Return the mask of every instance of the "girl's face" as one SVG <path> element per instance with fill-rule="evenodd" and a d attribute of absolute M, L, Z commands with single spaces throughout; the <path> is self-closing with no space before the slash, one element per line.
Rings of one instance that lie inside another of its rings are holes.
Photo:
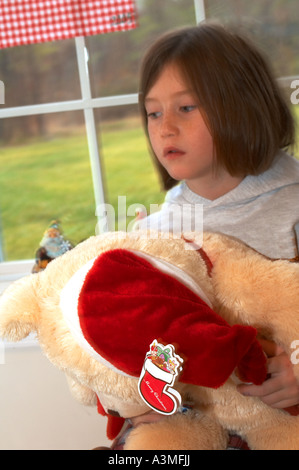
<path fill-rule="evenodd" d="M 145 98 L 145 106 L 147 114 L 149 138 L 154 152 L 159 161 L 173 179 L 180 181 L 184 179 L 191 190 L 205 198 L 212 200 L 219 198 L 239 185 L 244 176 L 233 176 L 222 166 L 218 164 L 215 172 L 214 149 L 213 140 L 210 132 L 203 117 L 203 112 L 197 98 L 185 81 L 178 67 L 172 63 L 165 66 L 157 80 L 150 90 Z"/>
<path fill-rule="evenodd" d="M 209 130 L 203 118 L 197 98 L 186 84 L 178 68 L 174 64 L 166 65 L 159 77 L 145 98 L 145 106 L 147 114 L 149 138 L 154 152 L 160 163 L 175 180 L 185 180 L 191 189 L 198 182 L 204 178 L 211 178 L 214 172 L 213 141 Z"/>

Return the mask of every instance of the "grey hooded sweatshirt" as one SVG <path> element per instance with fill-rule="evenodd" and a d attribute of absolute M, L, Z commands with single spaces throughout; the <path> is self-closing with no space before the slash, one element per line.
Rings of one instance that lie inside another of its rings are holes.
<path fill-rule="evenodd" d="M 212 201 L 204 198 L 191 191 L 184 181 L 170 190 L 160 211 L 151 215 L 139 222 L 138 229 L 148 229 L 164 231 L 180 232 L 194 230 L 200 230 L 223 233 L 238 238 L 259 252 L 271 258 L 294 258 L 298 253 L 295 227 L 299 222 L 299 163 L 296 159 L 281 150 L 270 169 L 258 176 L 248 176 L 235 188 L 223 196 Z"/>

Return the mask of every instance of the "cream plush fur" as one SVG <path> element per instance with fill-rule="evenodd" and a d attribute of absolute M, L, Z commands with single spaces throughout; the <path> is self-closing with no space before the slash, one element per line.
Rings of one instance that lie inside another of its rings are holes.
<path fill-rule="evenodd" d="M 45 271 L 31 275 L 12 284 L 0 298 L 0 337 L 12 341 L 20 341 L 32 332 L 36 332 L 38 340 L 44 352 L 51 362 L 66 373 L 73 395 L 85 405 L 96 405 L 96 396 L 104 395 L 108 407 L 115 410 L 123 417 L 136 416 L 148 410 L 138 394 L 137 386 L 138 380 L 119 374 L 105 366 L 81 348 L 72 335 L 59 307 L 60 292 L 77 270 L 93 258 L 106 251 L 117 248 L 136 250 L 166 261 L 182 269 L 203 289 L 216 311 L 231 324 L 242 324 L 255 326 L 261 334 L 281 345 L 290 355 L 294 352 L 292 342 L 299 339 L 299 265 L 282 260 L 274 261 L 267 259 L 236 240 L 219 234 L 203 234 L 203 248 L 213 263 L 212 276 L 208 275 L 206 264 L 199 254 L 192 250 L 187 250 L 184 240 L 163 234 L 137 232 L 128 234 L 111 233 L 91 238 L 49 264 Z M 281 410 L 275 410 L 265 405 L 258 399 L 240 395 L 236 388 L 236 382 L 233 376 L 225 385 L 216 390 L 181 384 L 176 385 L 184 399 L 191 399 L 195 405 L 193 411 L 184 415 L 178 414 L 166 418 L 156 423 L 139 425 L 129 436 L 125 449 L 226 449 L 229 432 L 237 433 L 244 438 L 252 449 L 299 449 L 299 417 L 294 417 Z M 200 235 L 185 233 L 185 238 L 199 243 Z M 299 365 L 294 365 L 295 372 L 299 380 Z"/>

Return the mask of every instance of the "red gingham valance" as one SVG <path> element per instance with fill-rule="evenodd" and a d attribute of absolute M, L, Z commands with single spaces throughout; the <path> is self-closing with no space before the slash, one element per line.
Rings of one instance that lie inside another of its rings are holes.
<path fill-rule="evenodd" d="M 81 36 L 86 36 L 132 29 L 136 27 L 136 13 L 134 0 L 0 0 L 0 48 L 65 39 Z"/>

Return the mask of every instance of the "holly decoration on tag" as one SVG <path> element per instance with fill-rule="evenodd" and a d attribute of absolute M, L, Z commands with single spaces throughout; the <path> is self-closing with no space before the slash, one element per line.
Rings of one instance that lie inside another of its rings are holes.
<path fill-rule="evenodd" d="M 147 405 L 157 412 L 166 415 L 170 415 L 175 413 L 181 404 L 181 395 L 173 387 L 174 384 L 182 370 L 183 359 L 175 353 L 175 349 L 173 345 L 169 344 L 165 346 L 155 340 L 151 343 L 149 352 L 146 355 L 138 386 L 140 395 Z"/>

